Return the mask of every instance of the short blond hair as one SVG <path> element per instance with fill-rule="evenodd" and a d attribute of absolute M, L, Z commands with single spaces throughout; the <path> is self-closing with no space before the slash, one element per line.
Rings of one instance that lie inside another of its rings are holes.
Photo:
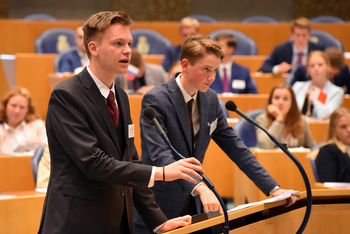
<path fill-rule="evenodd" d="M 182 28 L 189 27 L 195 27 L 198 32 L 200 25 L 199 21 L 193 18 L 189 17 L 184 17 L 180 22 L 180 31 Z"/>
<path fill-rule="evenodd" d="M 291 25 L 291 29 L 293 33 L 295 31 L 293 30 L 297 27 L 300 28 L 304 28 L 308 30 L 310 33 L 311 31 L 311 24 L 308 18 L 304 17 L 301 17 L 297 18 L 293 20 L 292 19 Z"/>

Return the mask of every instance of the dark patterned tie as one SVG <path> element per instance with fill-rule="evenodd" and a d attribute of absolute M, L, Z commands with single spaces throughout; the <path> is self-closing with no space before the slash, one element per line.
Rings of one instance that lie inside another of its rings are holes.
<path fill-rule="evenodd" d="M 298 56 L 297 67 L 301 66 L 302 64 L 303 53 L 301 52 L 297 54 L 299 55 Z"/>
<path fill-rule="evenodd" d="M 191 99 L 187 104 L 188 113 L 190 122 L 191 134 L 192 152 L 194 149 L 194 134 L 193 123 L 192 114 L 192 110 L 194 99 Z"/>
<path fill-rule="evenodd" d="M 116 107 L 115 96 L 114 94 L 111 90 L 107 98 L 107 106 L 111 115 L 114 125 L 115 129 L 117 128 L 118 124 L 119 116 L 119 112 L 117 106 Z"/>

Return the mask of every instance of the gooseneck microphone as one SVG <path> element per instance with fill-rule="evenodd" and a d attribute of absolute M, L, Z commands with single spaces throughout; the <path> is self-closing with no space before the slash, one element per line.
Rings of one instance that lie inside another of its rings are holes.
<path fill-rule="evenodd" d="M 304 169 L 300 163 L 295 157 L 288 149 L 286 145 L 279 142 L 276 137 L 269 133 L 266 129 L 261 126 L 254 120 L 243 112 L 237 108 L 236 104 L 232 101 L 228 101 L 225 105 L 226 109 L 232 111 L 236 112 L 238 114 L 243 118 L 266 133 L 271 140 L 291 159 L 298 168 L 303 178 L 306 189 L 307 195 L 307 205 L 305 215 L 302 223 L 300 227 L 297 232 L 297 234 L 302 233 L 306 226 L 308 222 L 311 213 L 312 203 L 312 196 L 310 184 L 308 178 Z"/>
<path fill-rule="evenodd" d="M 152 121 L 153 124 L 164 141 L 176 155 L 177 156 L 177 160 L 186 158 L 177 151 L 176 150 L 172 145 L 166 134 L 160 125 L 157 119 L 156 118 L 154 109 L 152 107 L 148 107 L 144 110 L 143 114 L 144 112 L 145 117 Z M 213 192 L 214 193 L 223 209 L 225 220 L 224 230 L 224 234 L 228 234 L 229 232 L 229 223 L 227 210 L 225 205 L 222 199 L 216 190 L 213 184 L 212 183 L 203 173 L 197 172 L 198 174 L 202 176 L 202 180 Z"/>

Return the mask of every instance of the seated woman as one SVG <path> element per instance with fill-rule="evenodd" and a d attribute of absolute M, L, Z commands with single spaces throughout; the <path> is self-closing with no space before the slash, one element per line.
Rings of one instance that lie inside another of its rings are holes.
<path fill-rule="evenodd" d="M 309 54 L 307 61 L 307 65 L 306 63 L 307 72 L 310 76 L 312 80 L 299 82 L 294 83 L 293 88 L 294 93 L 297 98 L 298 107 L 304 115 L 309 116 L 320 119 L 327 119 L 333 111 L 342 105 L 344 92 L 342 88 L 335 85 L 331 83 L 327 77 L 327 73 L 329 70 L 329 61 L 327 57 L 324 52 L 320 51 L 314 51 Z"/>
<path fill-rule="evenodd" d="M 307 156 L 315 160 L 316 166 L 321 183 L 322 182 L 350 182 L 350 110 L 342 107 L 337 109 L 331 114 L 329 124 L 327 136 L 327 140 L 320 149 L 314 151 Z"/>
<path fill-rule="evenodd" d="M 47 144 L 46 132 L 44 123 L 36 113 L 32 101 L 29 91 L 27 89 L 20 87 L 15 87 L 6 93 L 1 101 L 0 110 L 0 132 L 0 154 L 4 154 L 14 152 L 33 154 L 36 148 L 41 145 Z"/>
<path fill-rule="evenodd" d="M 277 84 L 272 90 L 269 97 L 265 112 L 260 115 L 256 118 L 256 122 L 277 138 L 282 143 L 287 143 L 287 147 L 303 147 L 310 148 L 316 144 L 312 136 L 305 118 L 303 117 L 298 109 L 294 93 L 290 85 L 286 84 Z M 257 128 L 257 135 L 258 147 L 271 149 L 276 147 L 274 143 L 270 139 L 263 131 Z"/>

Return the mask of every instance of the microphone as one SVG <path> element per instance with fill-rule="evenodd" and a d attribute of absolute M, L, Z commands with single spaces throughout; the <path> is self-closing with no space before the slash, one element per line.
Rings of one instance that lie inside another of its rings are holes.
<path fill-rule="evenodd" d="M 185 159 L 185 157 L 178 152 L 176 150 L 172 145 L 166 134 L 160 125 L 157 119 L 156 118 L 154 109 L 152 107 L 148 107 L 144 110 L 143 114 L 144 112 L 145 117 L 152 121 L 153 124 L 162 138 L 165 142 L 176 155 L 177 155 L 178 159 Z M 224 213 L 225 221 L 224 230 L 224 234 L 228 234 L 229 232 L 229 223 L 227 210 L 225 205 L 222 199 L 216 190 L 213 184 L 212 183 L 203 173 L 197 172 L 198 174 L 202 176 L 202 180 L 213 192 L 219 201 L 219 202 L 223 209 Z"/>
<path fill-rule="evenodd" d="M 227 110 L 233 111 L 240 115 L 243 118 L 257 127 L 264 131 L 273 142 L 291 159 L 298 168 L 303 178 L 306 189 L 307 195 L 307 205 L 305 215 L 302 223 L 300 227 L 297 232 L 297 234 L 302 233 L 306 226 L 308 222 L 311 213 L 312 203 L 312 196 L 310 184 L 308 178 L 304 169 L 300 163 L 295 157 L 288 149 L 286 145 L 279 142 L 278 139 L 271 134 L 264 128 L 257 123 L 257 122 L 240 110 L 239 110 L 234 102 L 230 100 L 230 101 L 226 102 L 225 106 Z"/>

